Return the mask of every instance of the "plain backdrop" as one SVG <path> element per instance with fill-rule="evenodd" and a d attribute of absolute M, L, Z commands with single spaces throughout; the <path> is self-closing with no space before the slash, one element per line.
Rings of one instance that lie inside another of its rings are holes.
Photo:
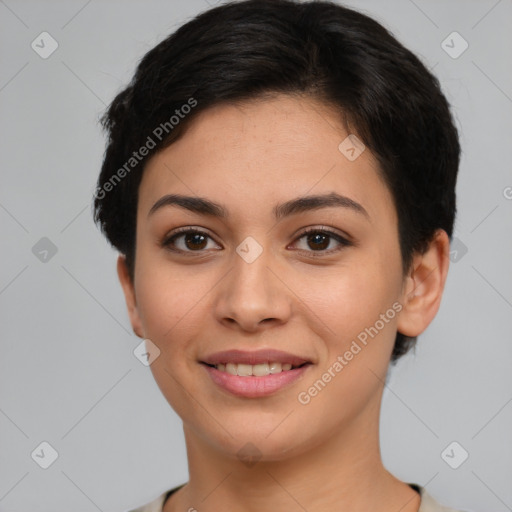
<path fill-rule="evenodd" d="M 0 0 L 0 156 L 1 160 L 0 215 L 1 234 L 0 299 L 0 511 L 123 511 L 147 502 L 188 478 L 181 422 L 160 393 L 149 370 L 132 353 L 141 341 L 132 333 L 115 269 L 116 256 L 92 221 L 91 200 L 106 143 L 97 120 L 108 104 L 130 79 L 140 57 L 171 32 L 214 2 L 203 0 L 102 1 L 98 0 L 48 1 Z M 435 71 L 453 108 L 461 134 L 463 153 L 457 190 L 458 208 L 451 265 L 440 312 L 418 342 L 418 348 L 391 370 L 384 396 L 381 426 L 382 455 L 388 468 L 403 480 L 424 485 L 437 500 L 457 508 L 489 512 L 512 510 L 512 271 L 512 154 L 512 2 L 508 0 L 455 1 L 397 0 L 383 2 L 366 0 L 345 2 L 378 19 Z M 40 55 L 58 44 L 56 50 L 45 59 Z M 56 458 L 46 470 L 40 466 Z"/>

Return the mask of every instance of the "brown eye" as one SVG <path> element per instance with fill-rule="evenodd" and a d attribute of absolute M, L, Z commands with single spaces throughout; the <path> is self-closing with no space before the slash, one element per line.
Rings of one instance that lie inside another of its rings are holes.
<path fill-rule="evenodd" d="M 307 242 L 310 248 L 314 250 L 322 250 L 326 249 L 329 245 L 330 241 L 330 237 L 323 233 L 316 233 L 314 234 L 307 235 Z"/>
<path fill-rule="evenodd" d="M 324 254 L 328 254 L 335 252 L 352 245 L 352 243 L 338 234 L 324 229 L 312 228 L 302 233 L 302 235 L 297 240 L 298 249 L 303 252 L 309 253 L 315 256 L 320 256 Z"/>
<path fill-rule="evenodd" d="M 215 244 L 213 240 L 207 233 L 193 229 L 183 229 L 178 232 L 166 237 L 162 242 L 162 246 L 172 251 L 181 252 L 204 252 L 205 249 L 218 248 L 217 244 Z"/>
<path fill-rule="evenodd" d="M 192 250 L 203 249 L 206 245 L 207 237 L 202 234 L 197 233 L 193 234 L 184 234 L 184 242 L 187 248 Z"/>

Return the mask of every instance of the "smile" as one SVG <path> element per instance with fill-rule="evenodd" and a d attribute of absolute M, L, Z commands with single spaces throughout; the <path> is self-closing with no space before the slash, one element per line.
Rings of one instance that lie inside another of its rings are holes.
<path fill-rule="evenodd" d="M 233 395 L 248 398 L 262 397 L 273 394 L 299 379 L 312 364 L 310 360 L 288 353 L 271 349 L 267 350 L 247 351 L 233 350 L 220 352 L 207 357 L 200 362 L 207 372 L 214 384 Z"/>
<path fill-rule="evenodd" d="M 261 377 L 273 374 L 276 374 L 296 368 L 298 368 L 289 363 L 271 362 L 273 363 L 264 363 L 253 365 L 248 364 L 222 363 L 215 365 L 215 368 L 219 371 L 227 373 L 231 375 L 236 375 L 244 377 L 254 376 Z"/>

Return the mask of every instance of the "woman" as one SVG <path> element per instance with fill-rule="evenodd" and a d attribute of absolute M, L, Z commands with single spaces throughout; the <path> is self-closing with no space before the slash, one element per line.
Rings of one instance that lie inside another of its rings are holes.
<path fill-rule="evenodd" d="M 449 266 L 449 246 L 456 211 L 455 190 L 460 148 L 450 109 L 435 77 L 385 29 L 371 18 L 333 3 L 249 0 L 217 6 L 187 23 L 144 56 L 130 85 L 115 98 L 102 121 L 110 137 L 95 197 L 96 219 L 112 245 L 119 250 L 118 273 L 134 332 L 145 340 L 145 355 L 162 393 L 183 421 L 189 465 L 189 482 L 160 496 L 137 511 L 366 510 L 420 512 L 446 510 L 420 486 L 397 479 L 382 464 L 379 446 L 379 412 L 388 365 L 407 352 L 433 319 L 439 307 Z"/>

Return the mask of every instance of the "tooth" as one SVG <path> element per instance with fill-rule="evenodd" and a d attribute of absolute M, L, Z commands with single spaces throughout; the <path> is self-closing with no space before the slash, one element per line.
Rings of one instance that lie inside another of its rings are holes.
<path fill-rule="evenodd" d="M 255 376 L 262 377 L 271 374 L 275 374 L 292 369 L 292 363 L 285 363 L 273 362 L 271 363 L 263 363 L 255 365 L 245 364 L 238 364 L 230 363 L 224 364 L 220 363 L 215 366 L 217 370 L 228 373 L 232 375 L 245 376 Z"/>
<path fill-rule="evenodd" d="M 269 364 L 269 370 L 271 374 L 274 374 L 279 373 L 282 371 L 282 367 L 281 363 L 275 362 Z"/>
<path fill-rule="evenodd" d="M 232 363 L 227 363 L 226 366 L 226 372 L 232 375 L 237 375 L 237 365 L 236 365 Z"/>
<path fill-rule="evenodd" d="M 253 365 L 252 368 L 252 375 L 257 376 L 264 376 L 269 375 L 270 372 L 268 363 L 264 363 L 262 364 Z"/>
<path fill-rule="evenodd" d="M 252 365 L 248 364 L 238 364 L 237 373 L 240 376 L 251 376 L 253 375 L 252 370 Z"/>

